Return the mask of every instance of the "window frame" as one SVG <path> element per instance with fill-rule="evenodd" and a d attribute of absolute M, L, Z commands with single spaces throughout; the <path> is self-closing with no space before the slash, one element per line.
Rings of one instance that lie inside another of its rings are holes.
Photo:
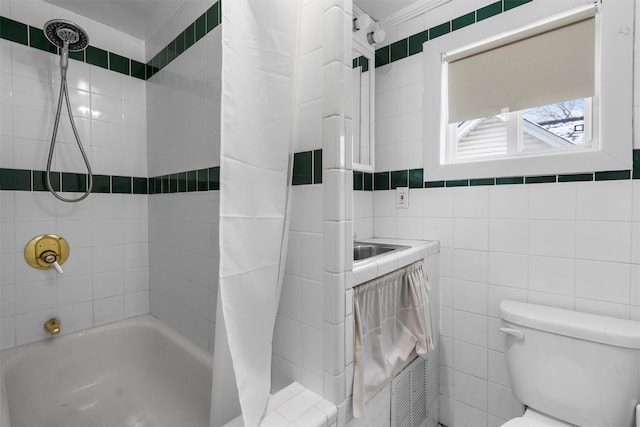
<path fill-rule="evenodd" d="M 477 41 L 496 37 L 567 12 L 594 4 L 592 0 L 538 1 L 534 0 L 509 11 L 423 43 L 424 78 L 424 176 L 427 181 L 456 179 L 589 172 L 611 170 L 632 169 L 632 156 L 633 74 L 634 5 L 632 0 L 609 1 L 600 4 L 596 27 L 596 85 L 592 113 L 592 138 L 597 141 L 597 149 L 499 158 L 457 163 L 444 163 L 447 147 L 445 143 L 448 131 L 447 114 L 447 79 L 442 62 L 442 56 Z"/>

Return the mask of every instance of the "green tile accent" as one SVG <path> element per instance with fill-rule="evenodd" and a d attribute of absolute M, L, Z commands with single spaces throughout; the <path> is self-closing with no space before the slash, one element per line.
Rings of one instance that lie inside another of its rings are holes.
<path fill-rule="evenodd" d="M 497 2 L 493 3 L 481 8 L 476 11 L 477 22 L 478 22 L 496 15 L 502 13 L 502 0 Z"/>
<path fill-rule="evenodd" d="M 635 179 L 640 179 L 640 149 L 636 149 L 634 150 L 633 151 L 633 173 L 632 178 Z"/>
<path fill-rule="evenodd" d="M 69 58 L 83 62 L 85 62 L 85 50 L 80 50 L 82 51 L 75 51 L 69 52 Z"/>
<path fill-rule="evenodd" d="M 110 182 L 111 180 L 109 175 L 93 175 L 93 180 L 92 193 L 111 193 L 111 187 Z"/>
<path fill-rule="evenodd" d="M 390 62 L 392 62 L 408 57 L 408 38 L 406 38 L 393 43 L 390 46 Z"/>
<path fill-rule="evenodd" d="M 373 191 L 373 174 L 371 173 L 367 173 L 365 172 L 363 178 L 364 176 L 364 190 L 367 191 Z"/>
<path fill-rule="evenodd" d="M 207 34 L 206 12 L 196 19 L 195 24 L 195 40 L 197 41 L 199 40 Z"/>
<path fill-rule="evenodd" d="M 525 182 L 526 184 L 547 183 L 555 183 L 557 179 L 556 175 L 549 175 L 547 176 L 531 176 L 525 177 Z"/>
<path fill-rule="evenodd" d="M 446 187 L 458 187 L 467 186 L 469 185 L 469 181 L 467 180 L 448 180 L 444 182 L 446 183 Z"/>
<path fill-rule="evenodd" d="M 595 172 L 595 181 L 616 180 L 625 180 L 631 178 L 631 170 L 618 170 L 616 171 L 609 171 Z"/>
<path fill-rule="evenodd" d="M 353 189 L 356 191 L 362 191 L 364 188 L 364 176 L 362 171 L 353 171 Z"/>
<path fill-rule="evenodd" d="M 131 76 L 139 79 L 146 80 L 146 68 L 145 64 L 139 62 L 132 59 L 130 62 L 131 62 Z"/>
<path fill-rule="evenodd" d="M 143 177 L 133 177 L 133 194 L 148 194 L 148 179 Z"/>
<path fill-rule="evenodd" d="M 216 191 L 220 189 L 220 167 L 218 166 L 216 167 L 209 168 L 209 190 L 214 190 Z"/>
<path fill-rule="evenodd" d="M 146 79 L 148 79 L 152 77 L 156 72 L 153 67 L 149 64 L 145 64 L 145 73 Z"/>
<path fill-rule="evenodd" d="M 118 176 L 112 176 L 112 193 L 123 194 L 132 194 L 132 177 Z"/>
<path fill-rule="evenodd" d="M 409 170 L 409 188 L 423 188 L 424 183 L 423 180 L 423 169 L 411 169 L 413 170 Z"/>
<path fill-rule="evenodd" d="M 369 68 L 369 59 L 363 56 L 359 58 L 359 63 L 362 68 L 362 72 L 368 72 Z"/>
<path fill-rule="evenodd" d="M 314 150 L 313 155 L 313 183 L 318 184 L 322 183 L 323 170 L 322 165 L 323 165 L 322 160 L 322 150 L 320 149 L 318 150 Z"/>
<path fill-rule="evenodd" d="M 294 157 L 293 174 L 292 185 L 299 185 L 312 184 L 313 182 L 312 168 L 313 160 L 313 151 L 307 151 L 303 152 L 294 153 Z"/>
<path fill-rule="evenodd" d="M 160 70 L 164 68 L 168 63 L 168 46 L 167 46 L 159 52 L 159 62 L 158 67 Z"/>
<path fill-rule="evenodd" d="M 178 177 L 177 173 L 175 174 L 170 174 L 169 177 L 169 192 L 172 193 L 177 193 L 178 191 Z"/>
<path fill-rule="evenodd" d="M 87 188 L 87 177 L 85 174 L 71 173 L 66 173 L 62 172 L 62 191 L 69 192 L 85 192 Z"/>
<path fill-rule="evenodd" d="M 483 178 L 479 179 L 471 179 L 470 182 L 470 186 L 480 186 L 495 185 L 495 179 L 493 178 Z"/>
<path fill-rule="evenodd" d="M 58 49 L 55 45 L 50 42 L 46 37 L 43 30 L 39 28 L 29 26 L 29 45 L 32 47 L 52 53 L 57 53 Z"/>
<path fill-rule="evenodd" d="M 24 45 L 28 45 L 28 25 L 0 16 L 0 38 L 8 40 L 19 43 Z"/>
<path fill-rule="evenodd" d="M 445 181 L 428 181 L 424 183 L 424 187 L 427 188 L 441 188 L 445 187 L 446 184 Z"/>
<path fill-rule="evenodd" d="M 192 192 L 197 190 L 197 175 L 195 170 L 193 171 L 188 171 L 187 174 L 187 192 Z"/>
<path fill-rule="evenodd" d="M 395 189 L 398 187 L 408 187 L 408 170 L 403 170 L 399 171 L 391 171 L 391 189 Z"/>
<path fill-rule="evenodd" d="M 109 64 L 110 70 L 118 72 L 126 75 L 130 75 L 130 68 L 129 59 L 111 52 L 109 52 Z"/>
<path fill-rule="evenodd" d="M 589 181 L 593 181 L 594 177 L 594 173 L 584 173 L 580 174 L 568 174 L 558 175 L 557 180 L 557 182 L 572 182 Z"/>
<path fill-rule="evenodd" d="M 185 51 L 195 43 L 195 23 L 193 23 L 187 27 L 188 28 L 184 30 L 185 44 Z"/>
<path fill-rule="evenodd" d="M 31 171 L 29 170 L 0 168 L 0 190 L 8 190 L 31 191 Z"/>
<path fill-rule="evenodd" d="M 512 9 L 522 5 L 528 3 L 533 0 L 503 0 L 504 4 L 504 10 L 505 12 Z"/>
<path fill-rule="evenodd" d="M 177 54 L 176 42 L 174 38 L 166 47 L 167 51 L 167 63 L 171 62 L 176 58 Z"/>
<path fill-rule="evenodd" d="M 207 15 L 207 32 L 209 32 L 215 28 L 220 22 L 219 17 L 219 3 L 217 2 L 208 9 L 206 13 Z"/>
<path fill-rule="evenodd" d="M 374 173 L 374 190 L 389 190 L 390 186 L 389 179 L 390 175 L 389 172 L 378 172 Z"/>
<path fill-rule="evenodd" d="M 147 70 L 147 79 L 149 78 L 158 72 L 160 68 L 159 69 L 160 61 L 160 52 L 154 56 L 150 62 L 150 70 Z"/>
<path fill-rule="evenodd" d="M 47 186 L 46 179 L 46 171 L 41 171 L 33 170 L 32 175 L 33 191 L 49 191 Z M 55 191 L 60 191 L 60 172 L 51 172 L 51 182 L 52 186 Z"/>
<path fill-rule="evenodd" d="M 467 14 L 454 19 L 451 21 L 452 31 L 455 31 L 459 29 L 463 28 L 476 22 L 476 16 L 475 18 L 476 12 L 474 11 Z"/>
<path fill-rule="evenodd" d="M 496 185 L 504 185 L 523 184 L 524 182 L 524 177 L 498 177 L 500 178 L 496 178 Z"/>
<path fill-rule="evenodd" d="M 375 51 L 375 67 L 379 67 L 388 64 L 390 61 L 390 46 L 385 46 Z"/>
<path fill-rule="evenodd" d="M 158 194 L 162 192 L 162 183 L 160 177 L 155 177 L 151 180 L 153 180 L 153 194 Z"/>
<path fill-rule="evenodd" d="M 178 192 L 186 192 L 187 190 L 187 172 L 180 172 L 182 173 L 178 173 Z"/>
<path fill-rule="evenodd" d="M 368 71 L 369 69 L 369 59 L 364 56 L 359 56 L 361 57 L 354 58 L 352 62 L 352 68 L 355 68 L 359 66 L 362 67 L 361 73 L 362 72 L 363 73 Z"/>
<path fill-rule="evenodd" d="M 86 62 L 90 64 L 95 65 L 109 70 L 108 61 L 108 52 L 104 50 L 92 46 L 88 46 L 86 50 Z"/>
<path fill-rule="evenodd" d="M 184 52 L 185 48 L 185 39 L 184 32 L 181 32 L 175 39 L 176 57 L 180 55 Z"/>
<path fill-rule="evenodd" d="M 413 35 L 409 37 L 408 46 L 408 55 L 413 55 L 422 52 L 423 43 L 429 40 L 429 30 L 426 30 L 419 33 Z"/>
<path fill-rule="evenodd" d="M 161 183 L 162 193 L 170 193 L 170 180 L 169 175 L 165 175 L 161 177 Z"/>
<path fill-rule="evenodd" d="M 431 28 L 429 30 L 429 34 L 430 40 L 439 37 L 448 33 L 451 31 L 451 24 L 450 22 L 446 22 L 444 23 L 439 25 Z"/>
<path fill-rule="evenodd" d="M 209 182 L 208 169 L 202 169 L 197 171 L 198 192 L 199 191 L 208 191 L 209 189 L 208 184 Z"/>

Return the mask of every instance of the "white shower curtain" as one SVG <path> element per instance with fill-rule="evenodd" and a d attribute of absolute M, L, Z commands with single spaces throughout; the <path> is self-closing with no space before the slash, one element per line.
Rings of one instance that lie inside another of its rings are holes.
<path fill-rule="evenodd" d="M 222 79 L 221 138 L 219 306 L 222 312 L 217 318 L 219 323 L 224 323 L 227 342 L 218 344 L 225 334 L 216 335 L 213 381 L 230 376 L 228 372 L 221 372 L 220 361 L 225 359 L 225 343 L 230 354 L 245 426 L 256 426 L 264 414 L 271 386 L 272 338 L 283 278 L 288 228 L 288 204 L 290 180 L 290 167 L 295 118 L 294 98 L 300 0 L 227 0 L 222 2 Z M 212 399 L 219 399 L 225 385 L 219 383 L 213 387 Z M 211 426 L 216 425 L 217 416 L 212 413 Z M 212 412 L 217 405 L 212 402 Z M 226 393 L 234 392 L 227 388 Z"/>

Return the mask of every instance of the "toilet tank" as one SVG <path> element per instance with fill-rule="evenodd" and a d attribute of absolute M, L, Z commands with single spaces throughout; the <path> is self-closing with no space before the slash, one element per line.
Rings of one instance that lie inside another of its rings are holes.
<path fill-rule="evenodd" d="M 601 427 L 606 426 L 633 427 L 635 407 L 640 401 L 640 322 L 603 316 L 513 301 L 503 300 L 500 305 L 503 333 L 506 327 L 505 355 L 509 375 L 514 395 L 523 403 L 533 409 L 564 421 L 584 427 Z"/>

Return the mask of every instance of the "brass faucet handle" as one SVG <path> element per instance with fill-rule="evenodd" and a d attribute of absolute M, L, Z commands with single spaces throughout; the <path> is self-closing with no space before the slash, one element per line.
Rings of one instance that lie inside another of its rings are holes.
<path fill-rule="evenodd" d="M 44 323 L 44 328 L 48 333 L 52 335 L 56 335 L 60 333 L 61 331 L 60 324 L 60 320 L 56 318 L 51 318 Z"/>

